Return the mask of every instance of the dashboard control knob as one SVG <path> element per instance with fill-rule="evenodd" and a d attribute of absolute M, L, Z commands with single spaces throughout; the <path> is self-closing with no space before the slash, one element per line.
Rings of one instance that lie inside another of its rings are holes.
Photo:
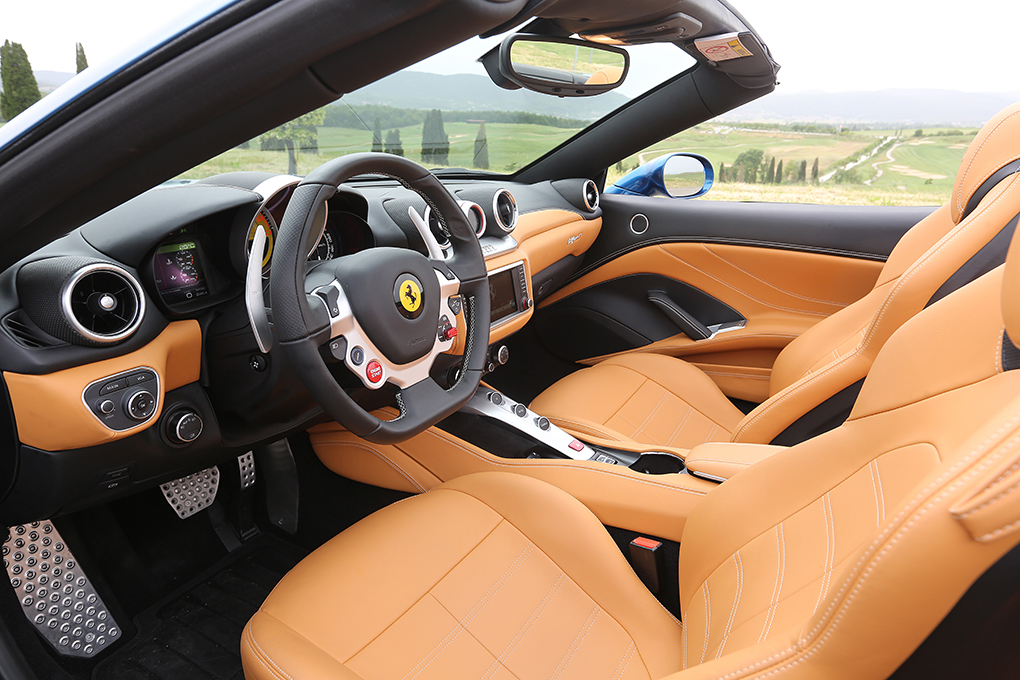
<path fill-rule="evenodd" d="M 492 356 L 494 360 L 500 365 L 504 365 L 508 362 L 509 356 L 509 351 L 506 345 L 500 345 L 493 349 Z"/>
<path fill-rule="evenodd" d="M 539 429 L 543 431 L 547 431 L 551 428 L 551 424 L 548 418 L 543 416 L 535 417 L 535 422 Z"/>
<path fill-rule="evenodd" d="M 520 404 L 515 404 L 512 409 L 514 414 L 522 418 L 526 417 L 528 413 L 527 409 L 524 405 Z"/>
<path fill-rule="evenodd" d="M 496 392 L 490 392 L 488 396 L 489 401 L 495 405 L 498 406 L 502 405 L 503 401 L 503 397 L 500 393 Z"/>
<path fill-rule="evenodd" d="M 177 444 L 186 444 L 195 441 L 203 431 L 204 423 L 200 415 L 191 409 L 186 408 L 174 412 L 167 420 L 166 427 L 166 435 L 173 442 Z"/>
<path fill-rule="evenodd" d="M 142 421 L 149 419 L 155 413 L 157 401 L 151 392 L 145 389 L 141 389 L 136 391 L 128 393 L 124 398 L 124 410 L 133 420 Z"/>
<path fill-rule="evenodd" d="M 115 405 L 113 401 L 108 399 L 102 401 L 99 405 L 99 410 L 104 414 L 108 414 L 112 413 L 115 409 Z"/>

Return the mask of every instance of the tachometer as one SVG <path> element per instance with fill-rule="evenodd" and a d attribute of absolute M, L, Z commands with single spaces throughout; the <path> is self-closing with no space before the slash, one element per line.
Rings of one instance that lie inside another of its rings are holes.
<path fill-rule="evenodd" d="M 268 274 L 275 240 L 278 231 L 276 223 L 272 216 L 266 208 L 262 206 L 259 210 L 248 231 L 245 246 L 245 258 L 250 257 L 252 245 L 257 229 L 261 227 L 265 229 L 267 234 L 267 243 L 265 255 L 263 259 L 262 266 L 264 275 Z"/>

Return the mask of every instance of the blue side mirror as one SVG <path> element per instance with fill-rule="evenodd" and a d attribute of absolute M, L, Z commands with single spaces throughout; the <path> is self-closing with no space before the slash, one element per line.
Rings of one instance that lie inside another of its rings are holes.
<path fill-rule="evenodd" d="M 607 188 L 603 193 L 614 194 L 669 197 L 674 198 L 695 198 L 705 194 L 712 186 L 714 179 L 714 172 L 710 161 L 701 155 L 690 153 L 675 153 L 661 156 L 640 166 Z"/>

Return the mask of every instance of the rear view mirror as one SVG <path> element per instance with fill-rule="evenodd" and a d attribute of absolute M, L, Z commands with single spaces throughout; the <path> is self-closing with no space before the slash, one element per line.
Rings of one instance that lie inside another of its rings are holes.
<path fill-rule="evenodd" d="M 712 186 L 714 179 L 714 172 L 710 161 L 701 155 L 689 153 L 675 153 L 661 156 L 633 170 L 604 191 L 604 193 L 679 198 L 694 198 L 705 194 Z"/>
<path fill-rule="evenodd" d="M 504 39 L 499 49 L 499 71 L 504 78 L 521 87 L 542 93 L 568 97 L 593 96 L 614 89 L 624 82 L 629 66 L 629 55 L 621 48 L 597 44 L 577 39 L 525 34 L 513 34 Z"/>

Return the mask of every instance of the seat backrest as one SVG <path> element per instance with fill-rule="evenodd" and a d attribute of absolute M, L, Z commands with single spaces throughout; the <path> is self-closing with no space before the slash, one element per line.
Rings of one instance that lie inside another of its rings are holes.
<path fill-rule="evenodd" d="M 846 418 L 880 349 L 896 329 L 927 306 L 1002 263 L 1020 213 L 1020 120 L 1020 103 L 1003 110 L 982 129 L 965 154 L 950 201 L 906 233 L 891 254 L 870 294 L 815 325 L 789 344 L 776 359 L 770 379 L 770 398 L 747 415 L 735 430 L 732 441 L 792 445 L 833 428 Z"/>
<path fill-rule="evenodd" d="M 1020 352 L 1008 338 L 1020 336 L 1020 239 L 1014 239 L 1008 263 L 917 314 L 892 335 L 879 355 L 848 420 L 838 428 L 759 463 L 719 486 L 697 506 L 684 527 L 680 581 L 686 665 L 690 677 L 763 677 L 782 672 L 782 677 L 886 678 L 912 653 L 982 572 L 1020 542 L 1020 369 Z"/>

